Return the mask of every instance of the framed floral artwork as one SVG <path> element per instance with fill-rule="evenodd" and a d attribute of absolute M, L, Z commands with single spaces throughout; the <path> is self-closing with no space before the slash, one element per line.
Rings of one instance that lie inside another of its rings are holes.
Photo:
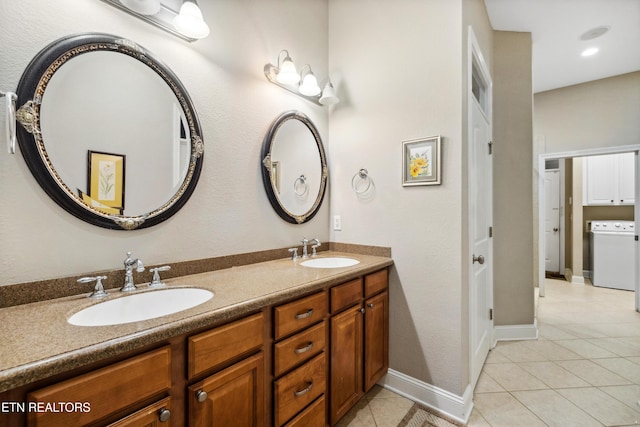
<path fill-rule="evenodd" d="M 88 150 L 88 184 L 89 196 L 91 200 L 103 206 L 118 209 L 122 212 L 124 210 L 125 194 L 125 155 L 114 154 Z"/>
<path fill-rule="evenodd" d="M 439 135 L 430 137 L 406 141 L 403 142 L 403 186 L 436 185 L 441 185 L 441 138 Z"/>

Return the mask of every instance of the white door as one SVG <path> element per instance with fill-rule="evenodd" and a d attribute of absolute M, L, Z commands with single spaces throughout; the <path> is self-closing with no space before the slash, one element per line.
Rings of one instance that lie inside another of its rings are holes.
<path fill-rule="evenodd" d="M 560 273 L 560 170 L 547 170 L 545 173 L 545 264 L 545 271 L 549 272 Z"/>
<path fill-rule="evenodd" d="M 493 322 L 492 318 L 493 296 L 493 265 L 491 232 L 492 222 L 492 174 L 490 109 L 491 105 L 491 82 L 489 72 L 483 60 L 473 33 L 470 28 L 471 69 L 469 101 L 469 183 L 469 212 L 470 256 L 469 262 L 470 274 L 470 358 L 470 383 L 474 388 L 492 344 Z"/>

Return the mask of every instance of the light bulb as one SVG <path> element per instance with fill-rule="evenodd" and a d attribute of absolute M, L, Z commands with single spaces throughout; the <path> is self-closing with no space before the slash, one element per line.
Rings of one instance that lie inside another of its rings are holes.
<path fill-rule="evenodd" d="M 300 80 L 300 76 L 297 71 L 295 65 L 289 56 L 287 55 L 282 64 L 276 77 L 276 79 L 279 83 L 286 84 L 297 84 Z"/>
<path fill-rule="evenodd" d="M 310 71 L 305 76 L 299 88 L 299 92 L 304 95 L 311 96 L 315 96 L 320 94 L 321 90 L 318 85 L 317 80 L 314 74 Z"/>
<path fill-rule="evenodd" d="M 173 22 L 177 30 L 185 36 L 197 39 L 206 38 L 209 34 L 210 30 L 208 26 L 204 21 L 200 8 L 193 1 L 187 0 L 181 6 L 179 15 L 174 18 Z"/>
<path fill-rule="evenodd" d="M 340 101 L 336 94 L 335 90 L 331 82 L 327 82 L 323 90 L 322 95 L 318 101 L 323 105 L 332 105 L 336 104 Z"/>

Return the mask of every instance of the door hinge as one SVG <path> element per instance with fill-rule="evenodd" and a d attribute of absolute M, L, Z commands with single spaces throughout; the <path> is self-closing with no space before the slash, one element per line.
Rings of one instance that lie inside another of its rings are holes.
<path fill-rule="evenodd" d="M 636 235 L 635 237 L 635 241 L 638 241 L 639 240 L 639 236 Z"/>
<path fill-rule="evenodd" d="M 491 225 L 489 228 L 489 236 L 490 238 L 493 237 L 493 228 Z"/>
<path fill-rule="evenodd" d="M 491 307 L 489 310 L 489 320 L 493 320 L 493 310 Z"/>
<path fill-rule="evenodd" d="M 492 153 L 492 150 L 493 142 L 491 141 L 488 142 L 489 155 L 493 154 Z"/>

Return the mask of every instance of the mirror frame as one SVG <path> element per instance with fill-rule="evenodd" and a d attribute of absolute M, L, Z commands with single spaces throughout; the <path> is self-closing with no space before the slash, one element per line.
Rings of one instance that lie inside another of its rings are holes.
<path fill-rule="evenodd" d="M 204 146 L 200 124 L 194 107 L 185 88 L 174 73 L 165 65 L 145 49 L 126 39 L 108 34 L 94 33 L 84 33 L 61 38 L 53 42 L 40 51 L 31 61 L 20 79 L 17 90 L 18 105 L 22 105 L 16 113 L 16 119 L 22 125 L 17 127 L 17 138 L 23 157 L 35 179 L 47 194 L 60 206 L 68 212 L 85 222 L 108 229 L 129 230 L 151 227 L 164 221 L 181 209 L 193 193 L 202 169 Z M 169 201 L 147 213 L 133 216 L 106 214 L 84 203 L 81 198 L 64 183 L 56 171 L 47 154 L 40 126 L 40 108 L 47 85 L 57 70 L 68 61 L 76 56 L 98 51 L 108 51 L 127 55 L 149 67 L 162 78 L 175 96 L 184 113 L 191 140 L 191 154 L 188 169 L 184 180 L 179 188 Z"/>
<path fill-rule="evenodd" d="M 328 175 L 328 170 L 325 152 L 318 130 L 310 119 L 302 112 L 293 110 L 285 112 L 273 122 L 263 142 L 261 159 L 263 184 L 271 205 L 279 216 L 286 221 L 293 224 L 301 224 L 307 222 L 315 216 L 321 206 L 326 190 Z M 310 131 L 315 141 L 319 153 L 321 165 L 321 179 L 319 191 L 312 207 L 306 212 L 300 215 L 292 213 L 284 207 L 276 195 L 275 184 L 272 179 L 272 163 L 271 158 L 272 148 L 279 128 L 289 120 L 298 120 L 304 124 Z"/>

